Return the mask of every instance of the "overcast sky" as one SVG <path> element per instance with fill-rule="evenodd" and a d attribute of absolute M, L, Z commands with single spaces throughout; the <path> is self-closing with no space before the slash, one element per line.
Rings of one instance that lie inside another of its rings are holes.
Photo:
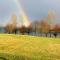
<path fill-rule="evenodd" d="M 26 10 L 26 13 L 29 17 L 31 20 L 31 21 L 34 20 L 39 20 L 47 17 L 49 9 L 50 10 L 56 11 L 56 13 L 59 17 L 60 15 L 60 0 L 21 0 L 20 3 L 20 4 L 24 10 L 25 12 Z M 17 5 L 14 0 L 0 0 L 0 25 L 5 24 L 8 22 L 9 22 L 9 18 L 11 17 L 8 17 L 12 15 L 12 13 L 16 12 L 16 14 L 20 13 L 18 11 Z M 60 22 L 58 19 L 57 22 Z"/>

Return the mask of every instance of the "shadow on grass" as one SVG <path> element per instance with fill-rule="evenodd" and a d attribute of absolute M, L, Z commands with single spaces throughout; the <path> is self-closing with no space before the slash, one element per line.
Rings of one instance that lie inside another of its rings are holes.
<path fill-rule="evenodd" d="M 60 56 L 58 56 L 51 54 L 52 55 L 46 54 L 41 54 L 43 53 L 39 54 L 39 58 L 38 56 L 30 56 L 30 57 L 19 55 L 21 56 L 9 54 L 4 53 L 0 53 L 0 60 L 60 60 Z"/>
<path fill-rule="evenodd" d="M 36 60 L 31 58 L 24 56 L 20 56 L 9 54 L 4 53 L 0 53 L 0 60 Z"/>

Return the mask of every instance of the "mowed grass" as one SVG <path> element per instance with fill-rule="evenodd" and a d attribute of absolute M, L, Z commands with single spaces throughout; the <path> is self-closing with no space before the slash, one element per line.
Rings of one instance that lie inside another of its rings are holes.
<path fill-rule="evenodd" d="M 17 35 L 9 34 L 11 35 L 7 34 L 0 34 L 0 60 L 60 60 L 60 38 L 51 38 L 41 37 L 37 37 L 25 35 Z"/>

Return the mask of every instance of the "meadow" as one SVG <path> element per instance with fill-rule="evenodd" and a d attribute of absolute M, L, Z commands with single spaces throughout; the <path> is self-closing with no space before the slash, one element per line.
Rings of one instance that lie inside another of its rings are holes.
<path fill-rule="evenodd" d="M 7 34 L 0 34 L 0 60 L 60 60 L 60 38 L 55 38 L 41 37 L 37 37 L 25 35 L 21 35 Z"/>

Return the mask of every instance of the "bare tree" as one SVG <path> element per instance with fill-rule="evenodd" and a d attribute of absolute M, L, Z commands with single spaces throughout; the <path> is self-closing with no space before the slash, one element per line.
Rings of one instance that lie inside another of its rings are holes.
<path fill-rule="evenodd" d="M 41 26 L 41 33 L 45 33 L 46 34 L 46 38 L 49 31 L 49 25 L 47 21 L 43 21 L 42 19 L 40 26 Z"/>
<path fill-rule="evenodd" d="M 5 28 L 8 33 L 16 33 L 17 27 L 16 29 L 17 21 L 17 17 L 14 13 L 12 16 L 12 23 L 11 24 L 7 24 Z"/>

